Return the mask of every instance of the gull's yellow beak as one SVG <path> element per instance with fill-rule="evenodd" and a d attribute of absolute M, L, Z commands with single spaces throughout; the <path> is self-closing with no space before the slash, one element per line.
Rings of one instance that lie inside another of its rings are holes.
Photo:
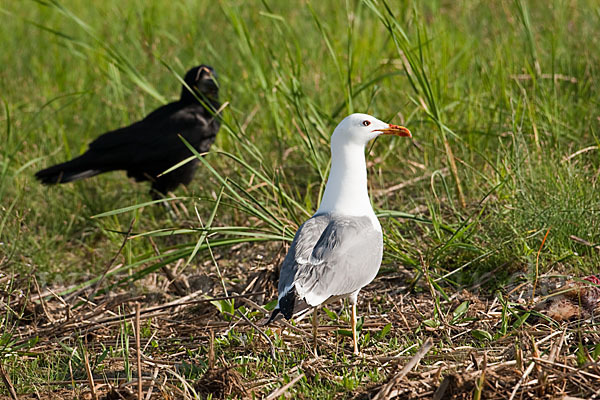
<path fill-rule="evenodd" d="M 412 139 L 412 135 L 410 131 L 406 128 L 402 126 L 397 125 L 389 124 L 389 127 L 384 129 L 379 129 L 375 131 L 378 131 L 383 133 L 381 134 L 390 135 L 394 135 L 404 137 L 411 137 Z"/>

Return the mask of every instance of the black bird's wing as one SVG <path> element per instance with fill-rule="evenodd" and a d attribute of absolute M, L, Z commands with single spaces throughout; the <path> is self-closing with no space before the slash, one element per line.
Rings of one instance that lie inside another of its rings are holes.
<path fill-rule="evenodd" d="M 125 127 L 103 134 L 91 143 L 87 152 L 71 161 L 38 172 L 35 176 L 44 183 L 50 184 L 67 182 L 114 170 L 126 170 L 130 176 L 140 180 L 156 180 L 156 176 L 178 162 L 192 154 L 178 137 L 181 135 L 200 152 L 207 151 L 214 140 L 220 124 L 199 104 L 183 106 L 177 101 L 161 107 L 150 114 L 144 119 Z M 164 193 L 181 183 L 188 183 L 191 176 L 186 176 L 185 170 L 177 174 L 166 174 L 162 184 L 154 188 Z"/>

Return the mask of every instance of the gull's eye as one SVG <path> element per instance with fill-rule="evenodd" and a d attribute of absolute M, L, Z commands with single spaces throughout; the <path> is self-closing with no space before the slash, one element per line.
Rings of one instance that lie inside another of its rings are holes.
<path fill-rule="evenodd" d="M 364 126 L 368 126 L 372 123 L 371 122 L 367 120 L 363 120 L 365 121 L 362 121 L 362 125 Z"/>

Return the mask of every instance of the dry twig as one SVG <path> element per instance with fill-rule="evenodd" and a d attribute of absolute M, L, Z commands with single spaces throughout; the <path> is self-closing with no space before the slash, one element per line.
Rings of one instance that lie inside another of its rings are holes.
<path fill-rule="evenodd" d="M 509 398 L 509 400 L 513 400 L 516 395 L 516 394 L 523 383 L 527 377 L 532 371 L 535 366 L 535 362 L 532 361 L 527 368 L 517 383 L 514 387 L 512 392 Z"/>
<path fill-rule="evenodd" d="M 392 378 L 389 382 L 384 385 L 373 399 L 374 400 L 379 400 L 388 399 L 390 394 L 391 389 L 401 381 L 420 361 L 429 351 L 433 345 L 433 342 L 431 338 L 428 338 L 419 350 L 397 375 Z"/>
<path fill-rule="evenodd" d="M 88 354 L 86 349 L 83 349 L 84 364 L 87 377 L 90 388 L 91 394 L 93 400 L 97 400 L 98 398 L 97 394 L 93 375 L 89 363 L 89 359 Z"/>
<path fill-rule="evenodd" d="M 263 331 L 238 309 L 236 310 L 238 314 L 249 324 L 266 340 L 270 347 L 271 355 L 272 359 L 276 359 L 276 351 L 272 341 L 270 339 L 266 334 L 264 331 Z"/>
<path fill-rule="evenodd" d="M 137 396 L 138 400 L 142 400 L 143 396 L 142 369 L 141 357 L 140 330 L 140 303 L 136 303 L 135 331 L 137 362 L 138 389 Z"/>
<path fill-rule="evenodd" d="M 0 375 L 4 384 L 6 387 L 9 393 L 12 400 L 18 400 L 18 397 L 10 378 L 4 369 L 3 363 L 0 360 Z"/>
<path fill-rule="evenodd" d="M 280 388 L 274 391 L 266 397 L 266 400 L 272 400 L 277 398 L 282 395 L 290 388 L 301 379 L 306 375 L 302 372 L 288 383 Z"/>

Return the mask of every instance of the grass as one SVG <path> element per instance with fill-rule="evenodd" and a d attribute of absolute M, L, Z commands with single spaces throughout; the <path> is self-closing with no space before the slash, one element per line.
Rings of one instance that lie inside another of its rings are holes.
<path fill-rule="evenodd" d="M 144 374 L 158 373 L 167 380 L 153 395 L 205 396 L 209 387 L 217 396 L 266 395 L 303 373 L 289 391 L 294 397 L 335 398 L 374 394 L 430 335 L 437 339 L 432 352 L 421 361 L 423 385 L 412 375 L 399 386 L 413 395 L 435 391 L 441 382 L 467 370 L 481 372 L 448 384 L 459 392 L 493 398 L 490 382 L 514 361 L 519 372 L 505 381 L 515 385 L 533 361 L 535 379 L 546 383 L 545 390 L 521 384 L 520 395 L 557 388 L 557 361 L 582 368 L 598 359 L 597 325 L 539 319 L 534 306 L 517 297 L 540 300 L 553 291 L 554 280 L 598 274 L 600 233 L 598 116 L 600 44 L 591 39 L 599 35 L 600 9 L 594 1 L 428 2 L 367 0 L 338 2 L 179 2 L 107 1 L 90 6 L 81 0 L 0 1 L 1 70 L 0 231 L 0 278 L 2 306 L 1 360 L 19 394 L 60 390 L 78 396 L 86 390 L 85 353 L 96 377 L 117 387 L 135 376 L 133 302 L 143 301 L 142 330 L 144 353 L 164 362 L 160 367 L 145 365 Z M 328 138 L 336 124 L 350 112 L 366 112 L 412 129 L 414 141 L 378 140 L 369 148 L 369 179 L 373 201 L 383 226 L 386 244 L 382 271 L 361 302 L 365 360 L 346 356 L 348 315 L 337 305 L 322 315 L 324 350 L 320 360 L 312 360 L 306 337 L 272 329 L 265 331 L 278 355 L 273 359 L 268 341 L 239 315 L 239 311 L 256 323 L 264 314 L 242 298 L 204 302 L 205 298 L 261 292 L 249 297 L 254 303 L 273 305 L 276 268 L 298 225 L 316 210 L 329 168 Z M 178 75 L 199 62 L 212 65 L 218 73 L 225 107 L 220 135 L 191 186 L 177 190 L 169 212 L 162 204 L 150 203 L 146 188 L 115 172 L 61 187 L 43 187 L 33 180 L 34 171 L 81 153 L 99 133 L 133 122 L 180 93 Z M 202 303 L 170 308 L 172 315 L 147 310 L 193 292 Z M 52 329 L 52 320 L 66 318 L 65 303 L 80 323 Z M 569 395 L 587 397 L 585 385 L 568 381 Z M 509 348 L 513 358 L 493 357 Z M 552 336 L 555 329 L 566 329 L 563 338 Z M 99 319 L 93 330 L 82 320 Z M 538 360 L 554 353 L 554 364 Z M 175 273 L 180 289 L 167 276 Z M 441 362 L 448 369 L 434 374 Z"/>

